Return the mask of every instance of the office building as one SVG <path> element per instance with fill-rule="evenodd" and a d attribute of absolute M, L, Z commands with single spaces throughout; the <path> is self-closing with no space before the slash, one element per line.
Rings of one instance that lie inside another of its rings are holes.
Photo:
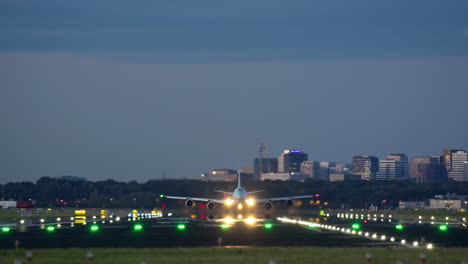
<path fill-rule="evenodd" d="M 408 157 L 404 154 L 391 154 L 385 159 L 379 161 L 379 172 L 377 172 L 376 177 L 377 180 L 400 180 L 409 178 L 408 161 Z"/>
<path fill-rule="evenodd" d="M 361 175 L 361 180 L 375 180 L 376 178 L 376 174 L 379 170 L 379 167 L 378 158 L 373 156 L 353 156 L 352 169 L 352 173 Z"/>
<path fill-rule="evenodd" d="M 316 179 L 319 167 L 319 162 L 315 161 L 305 161 L 301 163 L 301 173 L 308 176 L 310 178 Z"/>
<path fill-rule="evenodd" d="M 409 166 L 410 176 L 412 178 L 418 183 L 437 182 L 443 181 L 447 179 L 444 175 L 442 166 L 439 159 L 434 157 L 428 157 L 422 156 L 424 157 L 416 157 L 412 159 Z"/>
<path fill-rule="evenodd" d="M 464 177 L 465 181 L 468 181 L 468 161 L 465 161 L 464 164 Z"/>
<path fill-rule="evenodd" d="M 302 152 L 298 150 L 291 150 L 287 149 L 289 150 L 284 150 L 282 154 L 279 156 L 278 161 L 278 173 L 300 173 L 301 171 L 301 164 L 302 162 L 307 160 L 308 156 L 307 154 Z"/>
<path fill-rule="evenodd" d="M 262 167 L 262 172 L 260 173 L 260 160 L 261 159 L 257 158 L 255 159 L 254 160 L 254 175 L 257 176 L 260 180 L 260 175 L 262 173 L 277 173 L 278 171 L 278 159 L 276 158 L 263 158 Z"/>
<path fill-rule="evenodd" d="M 468 153 L 464 150 L 447 149 L 443 151 L 442 164 L 446 172 L 449 179 L 456 181 L 467 181 L 465 175 L 464 162 L 468 160 Z"/>

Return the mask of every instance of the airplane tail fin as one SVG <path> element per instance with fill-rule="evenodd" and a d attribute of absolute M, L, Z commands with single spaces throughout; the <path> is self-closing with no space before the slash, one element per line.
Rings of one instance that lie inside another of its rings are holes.
<path fill-rule="evenodd" d="M 239 170 L 238 175 L 238 187 L 241 187 L 241 174 Z"/>

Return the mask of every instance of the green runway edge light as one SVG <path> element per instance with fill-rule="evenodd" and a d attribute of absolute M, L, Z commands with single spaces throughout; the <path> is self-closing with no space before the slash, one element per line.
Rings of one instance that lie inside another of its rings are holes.
<path fill-rule="evenodd" d="M 99 226 L 97 225 L 93 225 L 90 227 L 90 231 L 92 232 L 96 232 L 99 231 Z"/>
<path fill-rule="evenodd" d="M 178 230 L 182 230 L 186 229 L 186 228 L 185 224 L 179 224 L 177 227 Z"/>
<path fill-rule="evenodd" d="M 310 228 L 313 229 L 317 228 L 316 227 L 316 225 L 311 224 L 307 226 Z"/>
<path fill-rule="evenodd" d="M 440 231 L 443 231 L 444 232 L 448 230 L 448 226 L 446 225 L 439 225 L 439 227 L 438 227 Z"/>
<path fill-rule="evenodd" d="M 229 225 L 225 224 L 223 224 L 222 226 L 221 224 L 221 229 L 225 230 L 229 228 Z"/>
<path fill-rule="evenodd" d="M 45 229 L 49 232 L 51 232 L 55 231 L 55 227 L 53 226 L 49 226 Z"/>
<path fill-rule="evenodd" d="M 134 224 L 134 230 L 137 231 L 141 231 L 143 228 L 144 227 L 140 224 L 136 224 L 135 226 Z"/>
<path fill-rule="evenodd" d="M 353 223 L 352 225 L 352 229 L 357 230 L 361 229 L 360 228 L 360 225 L 357 223 Z"/>
<path fill-rule="evenodd" d="M 164 198 L 165 196 L 162 194 L 159 195 L 160 198 Z"/>
<path fill-rule="evenodd" d="M 398 230 L 403 230 L 404 226 L 401 224 L 399 224 L 394 227 Z"/>
<path fill-rule="evenodd" d="M 271 223 L 267 223 L 264 225 L 265 229 L 271 229 L 273 225 Z"/>
<path fill-rule="evenodd" d="M 2 232 L 6 233 L 10 231 L 10 228 L 8 227 L 2 227 Z"/>

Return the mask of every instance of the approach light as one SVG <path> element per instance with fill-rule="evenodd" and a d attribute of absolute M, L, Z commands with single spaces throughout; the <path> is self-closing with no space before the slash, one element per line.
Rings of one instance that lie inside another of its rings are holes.
<path fill-rule="evenodd" d="M 178 230 L 185 230 L 186 229 L 186 225 L 184 224 L 179 224 L 177 227 Z"/>
<path fill-rule="evenodd" d="M 49 232 L 51 232 L 55 231 L 55 227 L 53 226 L 49 226 L 45 229 Z"/>
<path fill-rule="evenodd" d="M 405 227 L 401 224 L 399 224 L 394 227 L 398 230 L 403 230 L 404 228 Z"/>
<path fill-rule="evenodd" d="M 439 225 L 439 230 L 444 232 L 448 230 L 448 226 L 444 224 L 443 225 Z"/>
<path fill-rule="evenodd" d="M 96 232 L 99 231 L 99 226 L 97 225 L 91 225 L 90 228 L 91 233 L 92 232 Z"/>
<path fill-rule="evenodd" d="M 135 224 L 134 227 L 134 231 L 141 231 L 143 228 L 144 227 L 140 224 Z"/>
<path fill-rule="evenodd" d="M 265 229 L 271 229 L 273 227 L 272 223 L 267 223 L 264 225 Z"/>
<path fill-rule="evenodd" d="M 352 229 L 357 230 L 361 229 L 360 228 L 360 225 L 357 223 L 353 223 L 352 225 Z"/>
<path fill-rule="evenodd" d="M 10 228 L 8 227 L 2 227 L 2 232 L 6 233 L 10 231 Z"/>

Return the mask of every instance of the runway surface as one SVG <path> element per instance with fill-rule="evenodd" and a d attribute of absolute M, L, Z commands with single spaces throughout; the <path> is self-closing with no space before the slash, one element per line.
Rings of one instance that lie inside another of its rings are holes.
<path fill-rule="evenodd" d="M 64 248 L 129 247 L 136 248 L 159 247 L 206 247 L 215 246 L 238 247 L 268 246 L 297 247 L 311 246 L 318 247 L 408 246 L 412 248 L 414 242 L 418 243 L 415 247 L 425 247 L 427 243 L 432 243 L 436 246 L 445 246 L 468 247 L 468 229 L 453 229 L 442 233 L 429 226 L 422 225 L 406 226 L 404 231 L 395 230 L 392 224 L 369 224 L 364 227 L 359 235 L 357 230 L 352 230 L 348 223 L 330 221 L 316 226 L 310 226 L 306 223 L 300 224 L 295 220 L 285 221 L 274 220 L 259 222 L 254 225 L 243 223 L 238 223 L 227 226 L 220 223 L 201 221 L 190 221 L 186 218 L 143 218 L 134 220 L 123 218 L 118 221 L 100 220 L 88 221 L 86 225 L 74 223 L 62 218 L 59 225 L 56 221 L 47 220 L 42 223 L 36 219 L 20 224 L 14 224 L 10 223 L 8 232 L 3 230 L 0 234 L 0 247 L 4 249 L 12 249 L 16 246 L 29 249 L 40 248 Z M 400 243 L 403 239 L 408 241 L 404 244 Z M 396 238 L 390 242 L 390 237 Z"/>

